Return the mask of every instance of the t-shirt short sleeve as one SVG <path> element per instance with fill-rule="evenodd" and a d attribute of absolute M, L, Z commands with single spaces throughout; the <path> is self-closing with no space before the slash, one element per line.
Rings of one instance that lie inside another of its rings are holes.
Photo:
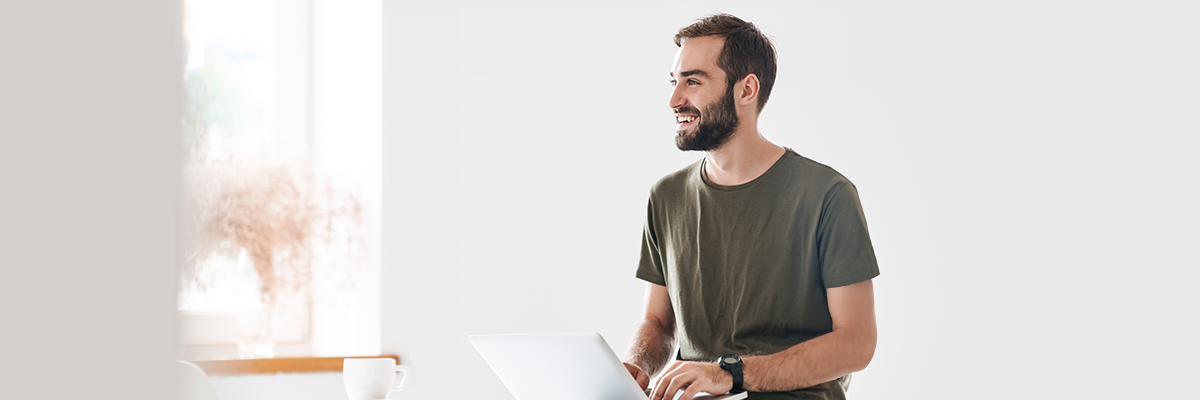
<path fill-rule="evenodd" d="M 658 237 L 655 232 L 653 216 L 653 206 L 652 201 L 648 205 L 646 221 L 644 227 L 640 258 L 638 268 L 636 273 L 636 277 L 645 281 L 659 285 L 666 286 L 663 261 L 659 250 Z"/>
<path fill-rule="evenodd" d="M 838 183 L 831 188 L 824 201 L 817 229 L 817 246 L 823 284 L 827 288 L 844 286 L 868 280 L 879 275 L 879 270 L 869 235 L 865 218 L 856 189 L 849 181 Z"/>

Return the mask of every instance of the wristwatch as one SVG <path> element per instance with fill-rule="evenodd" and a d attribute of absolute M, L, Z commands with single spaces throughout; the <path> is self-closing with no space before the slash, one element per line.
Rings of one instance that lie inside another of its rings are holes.
<path fill-rule="evenodd" d="M 733 385 L 729 393 L 740 393 L 744 390 L 742 389 L 743 381 L 743 365 L 739 356 L 731 354 L 722 356 L 719 360 L 719 364 L 722 369 L 729 371 L 732 375 Z"/>

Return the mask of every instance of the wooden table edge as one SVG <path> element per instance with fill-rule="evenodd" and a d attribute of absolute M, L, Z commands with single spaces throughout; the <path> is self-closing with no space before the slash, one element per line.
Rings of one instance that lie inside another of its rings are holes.
<path fill-rule="evenodd" d="M 399 358 L 395 355 L 381 355 L 379 356 L 332 357 L 296 357 L 222 360 L 188 360 L 199 366 L 208 376 L 216 376 L 285 373 L 325 372 L 333 372 L 342 371 L 344 358 L 393 358 L 399 365 Z"/>

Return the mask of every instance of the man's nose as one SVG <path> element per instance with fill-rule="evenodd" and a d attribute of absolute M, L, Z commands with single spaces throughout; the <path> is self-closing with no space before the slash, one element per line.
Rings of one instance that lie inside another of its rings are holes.
<path fill-rule="evenodd" d="M 669 108 L 674 109 L 682 108 L 681 107 L 686 104 L 686 100 L 681 92 L 682 88 L 682 85 L 677 85 L 673 88 L 672 93 L 669 99 Z"/>

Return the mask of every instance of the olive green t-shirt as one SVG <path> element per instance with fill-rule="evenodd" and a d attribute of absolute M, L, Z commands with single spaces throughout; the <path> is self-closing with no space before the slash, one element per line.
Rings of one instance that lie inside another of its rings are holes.
<path fill-rule="evenodd" d="M 866 281 L 880 274 L 855 186 L 838 172 L 787 149 L 782 157 L 760 177 L 737 186 L 716 185 L 707 179 L 702 160 L 662 178 L 651 189 L 637 278 L 667 287 L 676 318 L 680 356 L 685 360 L 712 361 L 725 354 L 770 354 L 832 331 L 825 289 Z M 845 398 L 835 380 L 789 393 L 751 394 L 751 399 L 789 398 Z"/>

